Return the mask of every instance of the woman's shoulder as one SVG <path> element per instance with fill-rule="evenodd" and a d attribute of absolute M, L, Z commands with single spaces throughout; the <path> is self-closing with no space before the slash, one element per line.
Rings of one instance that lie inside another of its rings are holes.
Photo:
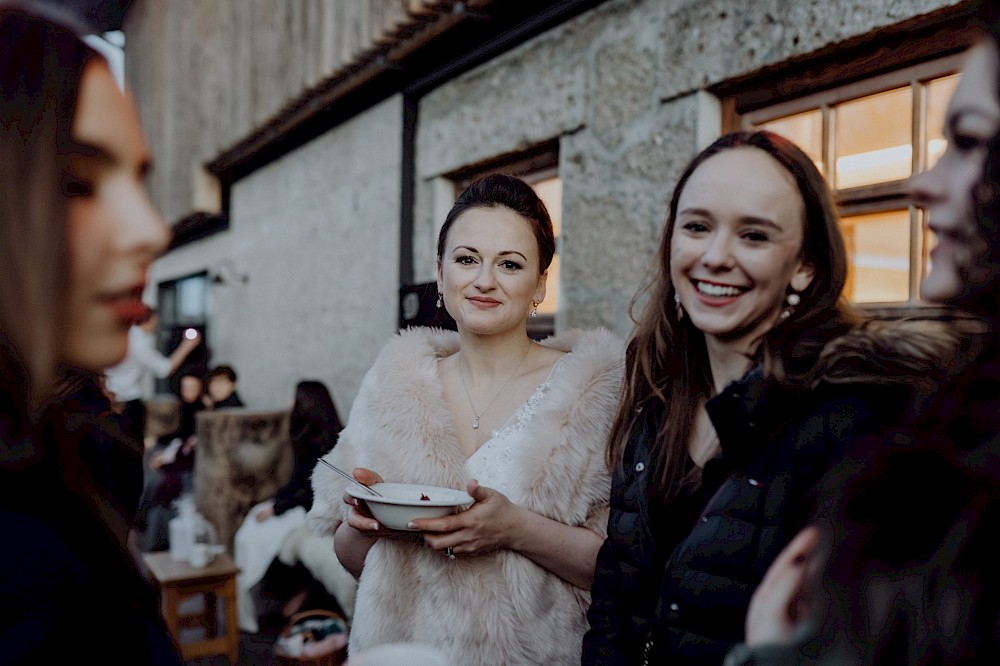
<path fill-rule="evenodd" d="M 541 342 L 544 346 L 566 352 L 558 361 L 549 386 L 549 403 L 553 409 L 566 409 L 579 416 L 579 411 L 611 415 L 616 411 L 624 375 L 624 343 L 621 338 L 605 329 L 588 330 L 570 330 Z"/>
<path fill-rule="evenodd" d="M 604 327 L 589 329 L 571 329 L 543 340 L 542 345 L 571 355 L 580 361 L 603 366 L 624 366 L 625 344 L 623 339 L 617 334 Z"/>
<path fill-rule="evenodd" d="M 429 361 L 434 361 L 457 352 L 459 347 L 459 338 L 457 332 L 438 328 L 422 327 L 410 327 L 399 331 L 383 346 L 371 368 L 371 374 L 388 371 L 397 373 L 425 365 Z"/>

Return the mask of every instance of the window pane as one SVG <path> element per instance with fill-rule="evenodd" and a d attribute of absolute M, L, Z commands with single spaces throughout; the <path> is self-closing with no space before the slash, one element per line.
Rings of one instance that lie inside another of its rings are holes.
<path fill-rule="evenodd" d="M 836 109 L 835 149 L 836 153 L 835 188 L 846 188 L 905 179 L 912 174 L 912 90 L 907 87 L 862 98 L 841 104 Z"/>
<path fill-rule="evenodd" d="M 561 226 L 562 194 L 562 186 L 561 179 L 557 176 L 533 182 L 532 187 L 538 196 L 544 202 L 552 220 L 553 230 L 557 240 L 557 249 Z M 538 313 L 543 314 L 555 314 L 558 310 L 560 286 L 559 271 L 559 255 L 556 253 L 548 270 L 548 275 L 546 283 L 546 295 L 544 300 L 538 307 Z"/>
<path fill-rule="evenodd" d="M 207 314 L 207 277 L 202 275 L 181 280 L 176 283 L 176 317 L 178 323 L 195 322 L 200 323 L 206 320 Z"/>
<path fill-rule="evenodd" d="M 946 116 L 947 106 L 959 78 L 959 74 L 955 74 L 930 81 L 926 87 L 927 99 L 926 132 L 927 168 L 934 166 L 946 147 L 943 131 Z"/>
<path fill-rule="evenodd" d="M 851 274 L 848 286 L 848 295 L 855 303 L 880 303 L 905 301 L 909 300 L 910 246 L 910 230 L 909 213 L 906 209 L 843 218 L 845 239 L 851 260 Z"/>
<path fill-rule="evenodd" d="M 794 142 L 811 158 L 822 173 L 824 172 L 822 156 L 823 118 L 821 109 L 816 109 L 769 121 L 758 126 L 761 129 L 772 131 Z"/>

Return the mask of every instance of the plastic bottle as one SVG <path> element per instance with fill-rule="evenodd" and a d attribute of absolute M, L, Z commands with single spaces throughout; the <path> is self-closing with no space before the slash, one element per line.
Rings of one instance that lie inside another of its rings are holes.
<path fill-rule="evenodd" d="M 175 505 L 179 514 L 168 522 L 170 552 L 171 558 L 178 561 L 189 561 L 194 540 L 194 533 L 197 514 L 193 498 L 189 493 L 175 500 Z"/>

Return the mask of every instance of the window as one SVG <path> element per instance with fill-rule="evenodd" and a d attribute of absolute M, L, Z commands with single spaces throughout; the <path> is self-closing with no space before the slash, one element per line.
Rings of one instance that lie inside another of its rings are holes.
<path fill-rule="evenodd" d="M 209 277 L 206 272 L 158 284 L 158 299 L 159 329 L 157 333 L 157 345 L 161 352 L 168 354 L 175 349 L 181 340 L 186 328 L 195 328 L 205 336 L 209 308 Z M 176 392 L 180 374 L 186 371 L 192 371 L 204 375 L 209 361 L 207 347 L 203 341 L 185 360 L 181 368 L 170 378 L 162 380 L 158 379 L 156 383 L 157 392 Z"/>
<path fill-rule="evenodd" d="M 528 321 L 529 334 L 535 338 L 543 338 L 555 333 L 555 316 L 558 311 L 560 296 L 560 265 L 562 194 L 562 182 L 558 172 L 558 150 L 556 144 L 544 144 L 527 154 L 522 153 L 488 165 L 450 175 L 455 185 L 456 198 L 475 178 L 491 173 L 500 172 L 519 177 L 530 185 L 545 205 L 551 217 L 556 243 L 556 250 L 548 271 L 545 300 L 538 306 L 538 316 Z"/>
<path fill-rule="evenodd" d="M 942 132 L 947 103 L 957 82 L 960 56 L 950 56 L 792 100 L 744 112 L 739 121 L 744 128 L 767 128 L 796 142 L 813 159 L 834 190 L 851 261 L 847 295 L 858 304 L 889 304 L 912 303 L 917 300 L 919 283 L 927 268 L 928 246 L 919 210 L 905 203 L 905 179 L 933 165 L 946 147 Z"/>

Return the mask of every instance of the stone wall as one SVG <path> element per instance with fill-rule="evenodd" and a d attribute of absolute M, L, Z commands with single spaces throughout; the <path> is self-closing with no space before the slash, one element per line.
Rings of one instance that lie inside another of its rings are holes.
<path fill-rule="evenodd" d="M 420 281 L 433 279 L 434 240 L 442 220 L 442 175 L 547 141 L 558 140 L 563 183 L 562 290 L 557 328 L 603 324 L 626 334 L 632 329 L 626 310 L 654 255 L 673 184 L 690 157 L 720 133 L 719 103 L 704 89 L 959 2 L 952 0 L 685 0 L 613 0 L 440 87 L 421 101 L 417 139 L 417 199 L 415 217 L 414 261 Z"/>
<path fill-rule="evenodd" d="M 413 260 L 416 282 L 433 280 L 435 236 L 454 195 L 448 174 L 544 143 L 557 142 L 563 187 L 562 288 L 557 328 L 602 325 L 629 334 L 628 306 L 654 254 L 674 181 L 689 159 L 720 132 L 720 104 L 706 89 L 848 42 L 877 39 L 879 30 L 961 2 L 952 0 L 610 0 L 437 87 L 420 100 L 416 128 Z M 234 184 L 228 231 L 182 247 L 156 263 L 156 283 L 211 269 L 229 257 L 250 282 L 213 287 L 209 341 L 217 362 L 232 362 L 241 373 L 241 391 L 257 408 L 284 405 L 296 380 L 309 375 L 328 382 L 344 415 L 368 366 L 396 325 L 399 283 L 402 102 L 394 96 Z M 150 183 L 154 199 L 171 222 L 197 208 L 200 169 L 233 145 L 267 131 L 266 122 L 296 100 L 308 99 L 312 85 L 334 60 L 344 67 L 345 45 L 354 32 L 375 39 L 344 11 L 384 5 L 391 0 L 292 2 L 221 0 L 210 2 L 137 0 L 126 22 L 127 77 L 136 94 L 157 165 Z"/>
<path fill-rule="evenodd" d="M 134 0 L 123 25 L 127 43 L 126 77 L 136 96 L 158 166 L 148 179 L 155 200 L 170 223 L 196 211 L 218 212 L 218 195 L 201 167 L 240 142 L 273 130 L 271 125 L 290 108 L 313 103 L 316 94 L 402 42 L 416 40 L 446 23 L 459 21 L 447 4 L 422 0 Z M 467 4 L 474 8 L 487 6 L 494 0 L 473 0 Z"/>

